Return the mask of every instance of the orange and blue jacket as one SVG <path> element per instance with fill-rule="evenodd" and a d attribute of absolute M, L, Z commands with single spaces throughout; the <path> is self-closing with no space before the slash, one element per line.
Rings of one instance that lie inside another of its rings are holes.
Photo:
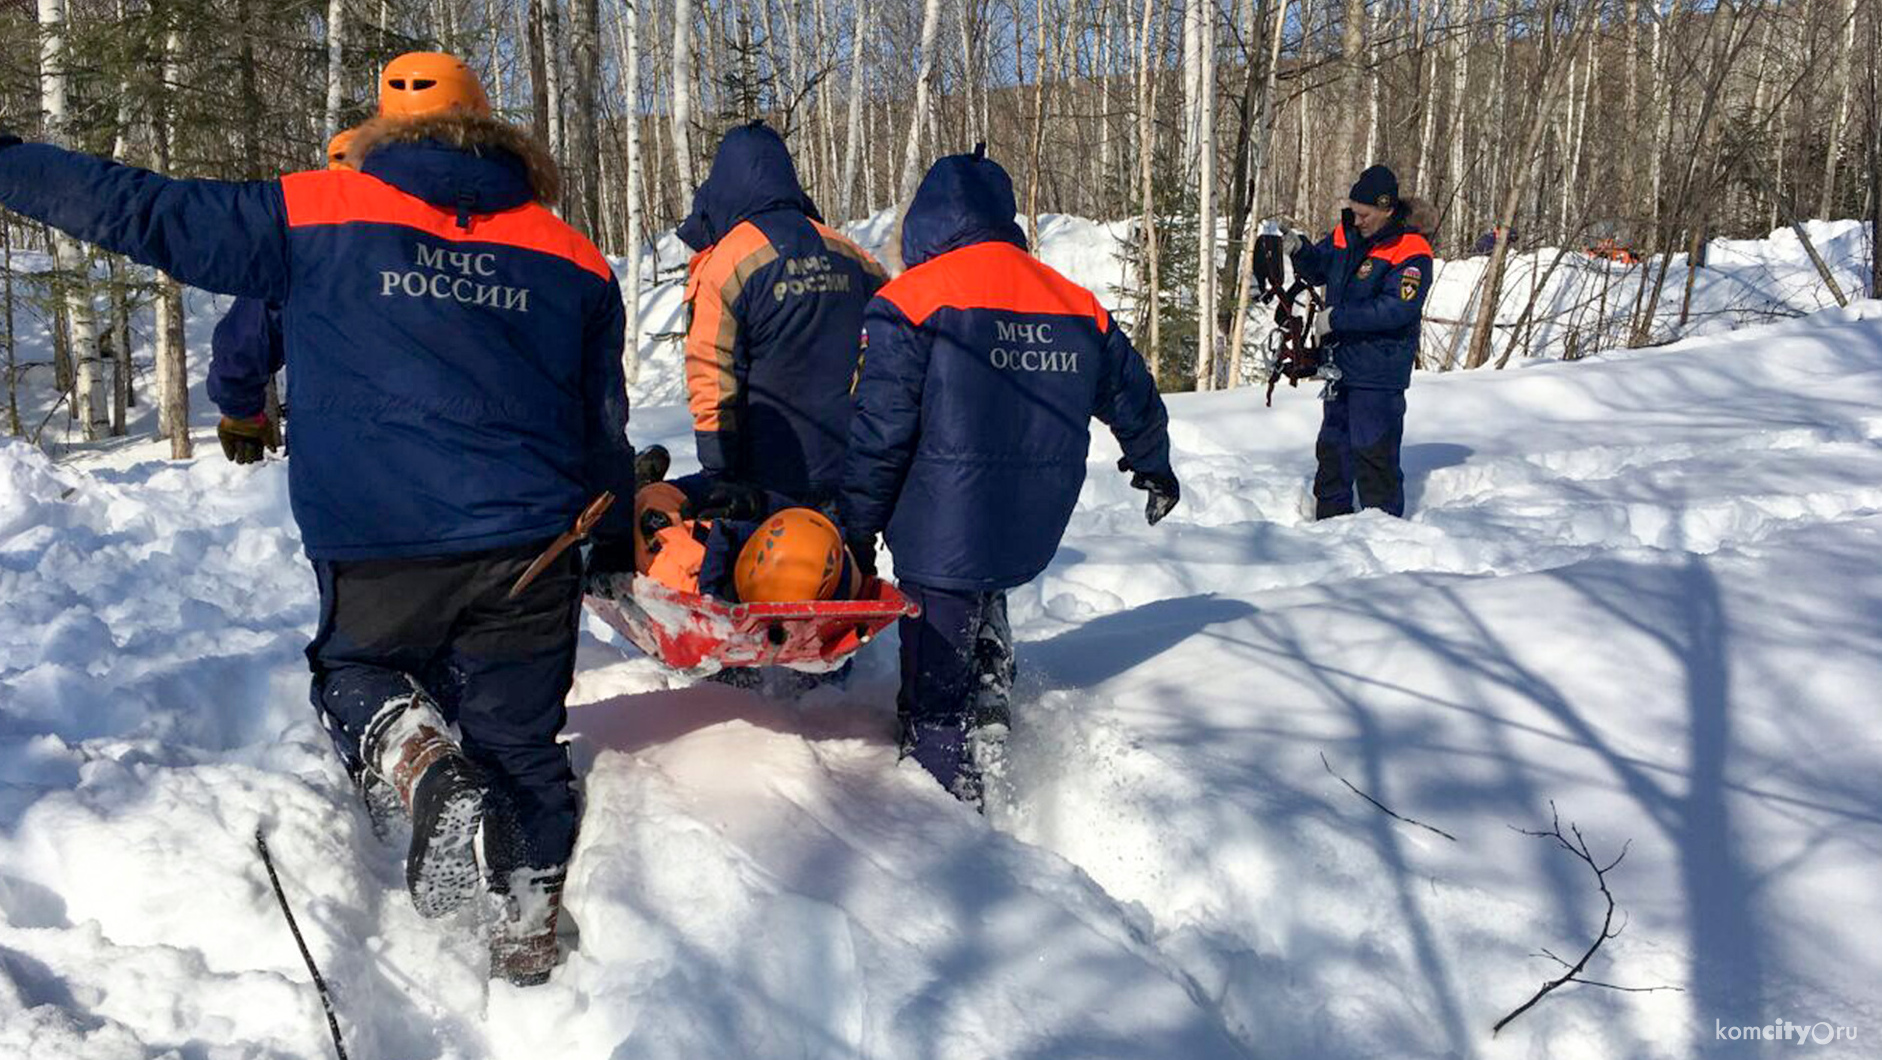
<path fill-rule="evenodd" d="M 364 160 L 363 172 L 317 171 L 253 183 L 177 180 L 38 143 L 0 147 L 0 204 L 159 269 L 194 287 L 280 304 L 294 425 L 291 500 L 308 556 L 318 560 L 462 554 L 554 538 L 605 488 L 630 497 L 633 483 L 622 360 L 625 315 L 610 265 L 592 244 L 537 203 L 522 160 L 504 150 L 471 151 L 428 141 L 382 145 Z M 601 529 L 630 533 L 628 505 Z"/>
<path fill-rule="evenodd" d="M 813 505 L 830 497 L 839 484 L 860 351 L 863 308 L 887 278 L 879 264 L 853 242 L 822 223 L 812 201 L 803 193 L 784 142 L 769 128 L 756 124 L 733 129 L 721 144 L 709 176 L 695 194 L 694 210 L 678 232 L 697 252 L 690 265 L 686 299 L 691 312 L 686 343 L 686 377 L 701 467 Z"/>
<path fill-rule="evenodd" d="M 1292 258 L 1297 273 L 1311 284 L 1325 286 L 1330 315 L 1329 345 L 1334 362 L 1341 372 L 1341 385 L 1357 389 L 1403 390 L 1409 387 L 1419 348 L 1422 311 L 1433 277 L 1433 251 L 1425 236 L 1407 227 L 1402 217 L 1394 218 L 1371 238 L 1360 235 L 1348 212 L 1331 235 L 1317 244 L 1303 245 Z"/>
<path fill-rule="evenodd" d="M 1021 585 L 1043 571 L 1057 550 L 1085 478 L 1092 417 L 1109 425 L 1133 471 L 1170 474 L 1167 412 L 1146 366 L 1117 323 L 1093 295 L 1031 256 L 1019 229 L 1010 179 L 998 165 L 978 154 L 943 157 L 925 177 L 903 221 L 902 250 L 911 268 L 884 287 L 865 313 L 868 353 L 860 376 L 839 510 L 841 524 L 852 537 L 884 533 L 900 579 L 943 589 L 989 591 Z"/>

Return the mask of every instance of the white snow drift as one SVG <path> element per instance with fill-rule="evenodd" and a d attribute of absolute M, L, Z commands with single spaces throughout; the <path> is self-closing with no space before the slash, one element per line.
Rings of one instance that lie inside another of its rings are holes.
<path fill-rule="evenodd" d="M 546 988 L 488 986 L 473 921 L 423 922 L 403 895 L 398 848 L 374 840 L 307 705 L 302 648 L 315 622 L 314 590 L 286 504 L 286 467 L 166 462 L 144 444 L 55 464 L 22 443 L 0 443 L 0 1057 L 316 1058 L 331 1054 L 323 1018 L 252 846 L 265 830 L 357 1058 L 1088 1057 L 1737 1057 L 1786 1055 L 1800 1045 L 1732 1040 L 1726 1029 L 1820 1023 L 1859 1035 L 1805 1049 L 1812 1056 L 1872 1056 L 1882 1027 L 1882 740 L 1876 732 L 1882 636 L 1882 302 L 1643 353 L 1416 380 L 1406 437 L 1412 517 L 1306 522 L 1301 511 L 1318 408 L 1309 390 L 1282 391 L 1270 411 L 1252 390 L 1171 400 L 1184 506 L 1153 531 L 1101 440 L 1067 543 L 1050 571 L 1013 597 L 1022 679 L 1008 786 L 986 822 L 962 809 L 892 750 L 893 643 L 872 645 L 849 688 L 785 701 L 675 678 L 589 623 L 570 722 L 588 809 L 567 896 L 580 946 Z M 1599 929 L 1602 900 L 1586 867 L 1521 829 L 1548 828 L 1554 808 L 1605 860 L 1627 927 L 1594 957 L 1587 978 L 1653 993 L 1566 986 L 1492 1039 L 1489 1027 L 1560 970 L 1541 949 L 1574 961 Z M 636 408 L 634 436 L 690 451 L 683 408 Z M 1340 779 L 1452 838 L 1385 816 Z"/>

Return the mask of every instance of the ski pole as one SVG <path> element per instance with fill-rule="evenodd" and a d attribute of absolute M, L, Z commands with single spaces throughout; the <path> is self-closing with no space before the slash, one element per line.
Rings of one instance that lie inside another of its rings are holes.
<path fill-rule="evenodd" d="M 257 847 L 267 872 L 280 908 L 319 995 L 334 1044 L 338 1060 L 348 1060 L 332 1001 L 326 984 L 307 946 L 286 898 L 262 830 L 259 826 L 255 835 Z"/>

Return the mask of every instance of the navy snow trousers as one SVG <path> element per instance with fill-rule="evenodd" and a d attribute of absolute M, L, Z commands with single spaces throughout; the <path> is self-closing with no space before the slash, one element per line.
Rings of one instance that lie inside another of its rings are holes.
<path fill-rule="evenodd" d="M 960 591 L 902 582 L 898 588 L 922 609 L 919 617 L 902 619 L 899 625 L 901 680 L 898 702 L 903 750 L 951 791 L 964 765 L 968 733 L 978 726 L 1009 723 L 1009 700 L 1016 671 L 1005 591 Z"/>
<path fill-rule="evenodd" d="M 1334 395 L 1324 402 L 1323 421 L 1316 445 L 1317 471 L 1314 483 L 1317 520 L 1354 512 L 1356 490 L 1359 507 L 1379 509 L 1401 518 L 1404 511 L 1403 474 L 1399 463 L 1406 403 L 1404 391 L 1364 389 L 1337 386 Z"/>
<path fill-rule="evenodd" d="M 580 555 L 571 548 L 516 600 L 506 599 L 510 586 L 546 545 L 547 541 L 462 556 L 315 562 L 321 600 L 320 630 L 306 651 L 312 672 L 312 697 L 350 771 L 360 770 L 359 742 L 370 720 L 389 699 L 408 693 L 417 680 L 459 728 L 465 753 L 485 771 L 492 792 L 486 810 L 486 849 L 492 871 L 564 865 L 572 854 L 578 817 L 573 770 L 558 736 L 566 720 L 565 700 L 573 679 L 582 584 Z"/>

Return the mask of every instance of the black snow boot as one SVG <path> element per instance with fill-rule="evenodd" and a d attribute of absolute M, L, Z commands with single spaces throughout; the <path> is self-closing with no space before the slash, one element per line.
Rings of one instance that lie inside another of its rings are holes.
<path fill-rule="evenodd" d="M 545 984 L 561 958 L 557 931 L 566 876 L 565 866 L 548 868 L 520 868 L 503 875 L 493 875 L 488 883 L 493 911 L 490 940 L 490 978 L 523 987 Z"/>
<path fill-rule="evenodd" d="M 419 914 L 428 918 L 444 917 L 474 898 L 480 880 L 474 845 L 483 812 L 485 788 L 480 771 L 466 758 L 431 699 L 415 686 L 411 694 L 390 699 L 369 724 L 361 746 L 369 769 L 395 793 L 411 820 L 413 833 L 406 861 L 407 885 Z"/>

